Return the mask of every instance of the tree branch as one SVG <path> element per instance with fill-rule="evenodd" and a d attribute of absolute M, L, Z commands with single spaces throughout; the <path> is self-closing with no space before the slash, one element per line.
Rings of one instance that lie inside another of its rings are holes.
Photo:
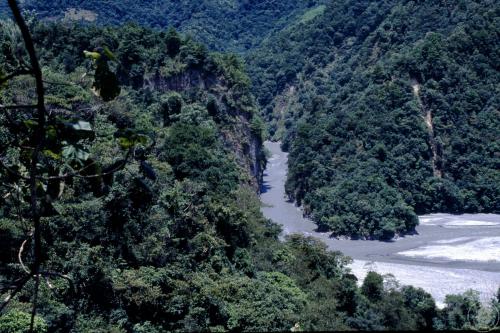
<path fill-rule="evenodd" d="M 21 291 L 24 286 L 31 278 L 31 276 L 24 277 L 14 290 L 13 292 L 8 295 L 4 301 L 0 306 L 0 314 L 10 302 L 15 296 L 15 295 Z"/>
<path fill-rule="evenodd" d="M 106 172 L 97 174 L 90 175 L 86 175 L 78 174 L 89 167 L 89 165 L 81 169 L 71 173 L 67 173 L 63 175 L 59 176 L 41 177 L 36 178 L 43 181 L 58 180 L 63 180 L 74 177 L 76 178 L 91 179 L 109 175 L 113 174 L 120 170 L 124 168 L 127 163 L 129 159 L 131 154 L 131 150 L 129 150 L 126 155 L 123 161 L 114 168 Z"/>
<path fill-rule="evenodd" d="M 37 111 L 38 125 L 34 134 L 34 138 L 37 145 L 32 154 L 31 164 L 29 172 L 30 174 L 30 203 L 33 223 L 34 225 L 34 261 L 32 271 L 36 277 L 35 290 L 30 328 L 30 332 L 33 332 L 36 309 L 39 284 L 39 276 L 41 261 L 41 241 L 40 218 L 40 213 L 38 208 L 37 187 L 37 179 L 38 171 L 37 166 L 40 152 L 44 144 L 45 134 L 45 117 L 46 113 L 45 106 L 45 96 L 42 73 L 36 53 L 33 40 L 28 27 L 15 0 L 8 0 L 8 3 L 17 24 L 20 29 L 26 49 L 28 53 L 32 70 L 36 82 L 37 104 Z"/>
<path fill-rule="evenodd" d="M 0 157 L 0 167 L 6 170 L 7 172 L 13 176 L 17 177 L 24 180 L 30 180 L 30 178 L 22 175 L 19 173 L 13 170 L 9 167 L 3 163 L 2 159 Z"/>
<path fill-rule="evenodd" d="M 74 293 L 76 292 L 75 286 L 73 280 L 68 275 L 50 271 L 43 271 L 39 274 L 45 277 L 56 277 L 61 278 L 67 281 L 73 294 Z"/>
<path fill-rule="evenodd" d="M 38 105 L 9 105 L 5 106 L 0 104 L 0 109 L 37 109 L 38 107 Z"/>
<path fill-rule="evenodd" d="M 38 273 L 35 277 L 35 292 L 33 296 L 33 304 L 31 316 L 30 328 L 30 332 L 33 333 L 34 331 L 34 326 L 36 313 L 37 307 L 40 281 L 40 276 Z"/>
<path fill-rule="evenodd" d="M 21 69 L 7 75 L 4 77 L 0 78 L 0 85 L 1 85 L 14 78 L 19 76 L 26 75 L 31 75 L 33 74 L 31 70 L 25 69 Z"/>
<path fill-rule="evenodd" d="M 78 88 L 78 84 L 71 82 L 58 82 L 47 80 L 43 80 L 44 83 L 51 85 L 69 86 L 77 86 Z"/>
<path fill-rule="evenodd" d="M 22 258 L 22 254 L 24 250 L 24 248 L 26 244 L 32 236 L 32 233 L 30 233 L 28 238 L 27 239 L 22 242 L 24 243 L 22 243 L 18 253 L 18 260 L 22 268 L 26 273 L 30 274 L 30 272 L 26 267 L 23 262 Z"/>

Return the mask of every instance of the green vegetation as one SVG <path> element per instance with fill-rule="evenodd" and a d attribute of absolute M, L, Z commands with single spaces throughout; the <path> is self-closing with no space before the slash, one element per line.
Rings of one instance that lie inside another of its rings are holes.
<path fill-rule="evenodd" d="M 141 25 L 159 29 L 169 27 L 173 27 L 186 34 L 192 35 L 196 40 L 201 42 L 211 50 L 226 50 L 241 53 L 256 47 L 263 39 L 274 31 L 278 31 L 302 16 L 305 12 L 326 0 L 303 0 L 283 1 L 261 0 L 257 1 L 241 0 L 210 0 L 188 1 L 167 0 L 159 1 L 141 0 L 114 0 L 110 1 L 92 0 L 50 0 L 46 1 L 28 0 L 25 3 L 26 8 L 34 11 L 42 18 L 70 20 L 79 19 L 84 22 L 92 22 L 108 25 L 118 25 L 130 22 L 135 22 Z M 2 8 L 0 3 L 0 12 L 7 12 Z"/>
<path fill-rule="evenodd" d="M 31 316 L 29 313 L 23 312 L 16 310 L 14 310 L 9 312 L 0 318 L 0 332 L 5 333 L 15 333 L 28 332 L 30 325 Z M 42 319 L 37 316 L 35 319 L 34 332 L 39 333 L 43 333 L 47 332 L 47 325 Z"/>
<path fill-rule="evenodd" d="M 300 18 L 299 22 L 303 24 L 303 23 L 307 23 L 309 21 L 313 19 L 317 16 L 323 14 L 326 7 L 325 5 L 320 5 L 304 13 L 302 17 Z"/>
<path fill-rule="evenodd" d="M 447 2 L 365 1 L 335 1 L 327 5 L 324 13 L 303 24 L 292 26 L 264 42 L 248 59 L 250 72 L 254 80 L 254 91 L 264 111 L 271 135 L 276 139 L 284 139 L 283 146 L 290 152 L 287 191 L 290 197 L 303 206 L 322 229 L 332 231 L 334 235 L 388 239 L 399 233 L 411 232 L 417 224 L 416 214 L 439 212 L 463 213 L 484 212 L 500 212 L 500 188 L 498 131 L 499 125 L 499 98 L 498 43 L 500 7 L 497 2 L 488 0 Z"/>
<path fill-rule="evenodd" d="M 33 85 L 33 59 L 29 59 L 16 25 L 9 21 L 0 21 L 0 244 L 0 333 L 28 332 L 33 306 L 37 311 L 33 323 L 34 332 L 130 332 L 203 331 L 392 330 L 469 328 L 480 312 L 475 293 L 449 296 L 444 310 L 438 310 L 431 296 L 421 289 L 400 286 L 390 277 L 371 272 L 361 286 L 347 267 L 351 260 L 338 252 L 331 252 L 317 239 L 294 235 L 279 242 L 280 228 L 262 217 L 257 192 L 265 160 L 262 150 L 263 124 L 241 60 L 233 55 L 215 54 L 174 30 L 158 31 L 132 24 L 116 27 L 28 21 L 41 69 L 35 76 L 43 79 L 44 93 Z M 400 205 L 389 222 L 399 223 L 397 217 L 412 213 L 409 206 L 401 204 L 397 192 L 377 176 L 367 186 L 378 189 L 381 194 L 373 199 L 371 190 L 363 190 L 368 200 L 379 200 L 381 208 L 388 199 Z M 30 105 L 43 95 L 43 105 Z M 323 16 L 315 12 L 309 23 Z M 470 318 L 469 306 L 476 310 Z"/>

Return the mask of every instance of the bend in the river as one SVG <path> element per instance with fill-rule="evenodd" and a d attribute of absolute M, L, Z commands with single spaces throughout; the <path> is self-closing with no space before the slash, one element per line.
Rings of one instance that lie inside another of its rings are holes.
<path fill-rule="evenodd" d="M 471 288 L 478 290 L 484 301 L 488 301 L 500 286 L 500 215 L 488 214 L 455 215 L 445 214 L 436 214 L 420 217 L 420 224 L 417 228 L 418 235 L 403 237 L 392 242 L 341 240 L 330 238 L 328 233 L 320 233 L 316 231 L 316 225 L 311 220 L 304 218 L 301 209 L 286 199 L 284 187 L 287 173 L 288 154 L 281 150 L 279 142 L 266 142 L 265 146 L 272 154 L 268 161 L 261 193 L 262 211 L 266 217 L 281 225 L 285 235 L 295 233 L 317 237 L 326 243 L 329 249 L 341 251 L 355 260 L 350 269 L 361 280 L 369 269 L 373 269 L 382 274 L 392 273 L 401 284 L 409 284 L 423 288 L 432 294 L 441 306 L 446 294 L 463 292 Z"/>

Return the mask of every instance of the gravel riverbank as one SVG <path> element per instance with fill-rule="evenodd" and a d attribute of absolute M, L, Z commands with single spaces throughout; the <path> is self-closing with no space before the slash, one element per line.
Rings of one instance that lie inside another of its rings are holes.
<path fill-rule="evenodd" d="M 494 294 L 500 285 L 500 215 L 488 214 L 471 214 L 465 215 L 435 214 L 420 217 L 420 224 L 417 228 L 417 235 L 402 237 L 390 242 L 351 240 L 341 240 L 330 238 L 328 233 L 316 233 L 316 226 L 311 220 L 304 218 L 301 210 L 286 199 L 284 188 L 286 178 L 288 156 L 280 148 L 279 143 L 266 142 L 265 146 L 272 154 L 268 162 L 261 193 L 262 211 L 266 217 L 282 225 L 284 234 L 299 233 L 316 237 L 324 241 L 330 249 L 340 251 L 353 258 L 354 262 L 351 266 L 353 273 L 361 280 L 370 268 L 382 274 L 393 274 L 401 284 L 410 284 L 424 289 L 433 295 L 438 304 L 442 305 L 446 294 L 463 292 L 471 288 L 479 291 L 483 301 L 488 301 Z"/>

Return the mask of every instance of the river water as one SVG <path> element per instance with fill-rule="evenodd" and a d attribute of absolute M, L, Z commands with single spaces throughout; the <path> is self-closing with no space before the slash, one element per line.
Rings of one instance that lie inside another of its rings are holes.
<path fill-rule="evenodd" d="M 417 235 L 402 237 L 390 242 L 351 240 L 342 240 L 330 238 L 328 233 L 320 233 L 316 231 L 316 225 L 310 220 L 303 217 L 302 211 L 286 198 L 284 187 L 287 171 L 288 154 L 282 151 L 279 143 L 266 142 L 265 146 L 271 153 L 264 176 L 261 192 L 262 211 L 265 216 L 282 226 L 284 235 L 298 233 L 318 238 L 325 242 L 330 250 L 338 250 L 354 259 L 351 269 L 361 282 L 368 270 L 374 270 L 381 274 L 392 274 L 400 284 L 420 287 L 432 294 L 439 306 L 443 305 L 445 294 L 460 293 L 472 288 L 479 291 L 482 301 L 487 302 L 493 297 L 500 286 L 500 215 L 490 214 L 467 214 L 463 215 L 437 214 L 419 216 L 420 224 L 417 228 Z"/>

